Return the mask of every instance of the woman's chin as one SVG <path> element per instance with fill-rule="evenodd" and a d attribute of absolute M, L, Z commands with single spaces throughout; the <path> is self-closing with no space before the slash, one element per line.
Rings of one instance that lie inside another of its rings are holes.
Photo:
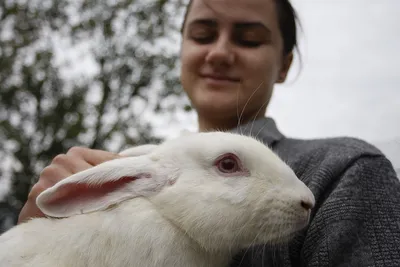
<path fill-rule="evenodd" d="M 237 120 L 241 113 L 244 105 L 243 100 L 243 96 L 237 94 L 242 92 L 240 92 L 241 88 L 227 87 L 222 86 L 218 88 L 203 85 L 201 86 L 196 86 L 194 90 L 190 94 L 191 101 L 197 112 L 199 116 L 213 120 Z"/>
<path fill-rule="evenodd" d="M 207 117 L 208 118 L 230 118 L 230 119 L 238 117 L 238 113 L 240 115 L 241 109 L 240 111 L 236 102 L 226 98 L 222 99 L 211 98 L 209 99 L 203 99 L 196 101 L 195 105 L 196 109 L 199 114 Z"/>

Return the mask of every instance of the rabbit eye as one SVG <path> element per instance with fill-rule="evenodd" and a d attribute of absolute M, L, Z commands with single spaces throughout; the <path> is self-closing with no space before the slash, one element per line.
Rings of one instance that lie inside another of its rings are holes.
<path fill-rule="evenodd" d="M 240 163 L 239 165 L 238 159 L 235 155 L 231 154 L 226 154 L 217 160 L 216 165 L 219 171 L 223 173 L 233 173 L 237 172 L 241 170 Z"/>

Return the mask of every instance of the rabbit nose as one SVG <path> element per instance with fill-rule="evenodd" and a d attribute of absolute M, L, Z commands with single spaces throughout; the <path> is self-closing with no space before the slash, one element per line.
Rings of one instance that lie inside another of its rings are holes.
<path fill-rule="evenodd" d="M 312 201 L 308 200 L 303 200 L 301 201 L 301 205 L 304 209 L 309 210 L 310 210 L 314 207 L 314 203 Z"/>

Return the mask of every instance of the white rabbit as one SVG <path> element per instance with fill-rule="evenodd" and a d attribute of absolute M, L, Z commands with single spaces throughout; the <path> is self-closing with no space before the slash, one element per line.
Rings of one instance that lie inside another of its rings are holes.
<path fill-rule="evenodd" d="M 104 266 L 123 267 L 157 267 L 161 266 L 194 267 L 227 266 L 234 254 L 251 245 L 286 241 L 296 232 L 304 228 L 308 224 L 310 210 L 314 205 L 314 196 L 305 184 L 298 179 L 292 170 L 262 143 L 252 138 L 235 134 L 219 132 L 186 134 L 158 145 L 152 145 L 124 151 L 124 155 L 143 155 L 112 160 L 68 177 L 40 194 L 37 200 L 38 207 L 47 215 L 53 217 L 68 217 L 63 219 L 47 218 L 36 218 L 14 227 L 0 236 L 0 265 L 10 267 L 22 266 L 59 267 L 100 267 Z"/>

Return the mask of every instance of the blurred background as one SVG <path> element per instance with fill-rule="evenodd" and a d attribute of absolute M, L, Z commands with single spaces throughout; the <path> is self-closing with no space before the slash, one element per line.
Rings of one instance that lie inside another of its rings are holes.
<path fill-rule="evenodd" d="M 13 225 L 30 189 L 41 171 L 55 155 L 65 152 L 75 145 L 117 151 L 129 146 L 165 139 L 176 135 L 183 129 L 196 130 L 196 117 L 181 89 L 178 78 L 179 65 L 178 56 L 180 45 L 179 29 L 183 14 L 183 5 L 188 1 L 170 0 L 137 1 L 133 0 L 108 1 L 80 0 L 75 1 L 57 0 L 35 0 L 25 1 L 7 0 L 0 3 L 0 233 Z M 275 93 L 267 113 L 276 120 L 279 128 L 287 136 L 305 138 L 348 136 L 358 137 L 374 144 L 386 154 L 400 171 L 400 80 L 399 69 L 400 55 L 398 49 L 400 42 L 400 0 L 291 0 L 301 19 L 302 29 L 299 34 L 302 63 L 297 58 L 286 83 L 275 87 Z"/>

